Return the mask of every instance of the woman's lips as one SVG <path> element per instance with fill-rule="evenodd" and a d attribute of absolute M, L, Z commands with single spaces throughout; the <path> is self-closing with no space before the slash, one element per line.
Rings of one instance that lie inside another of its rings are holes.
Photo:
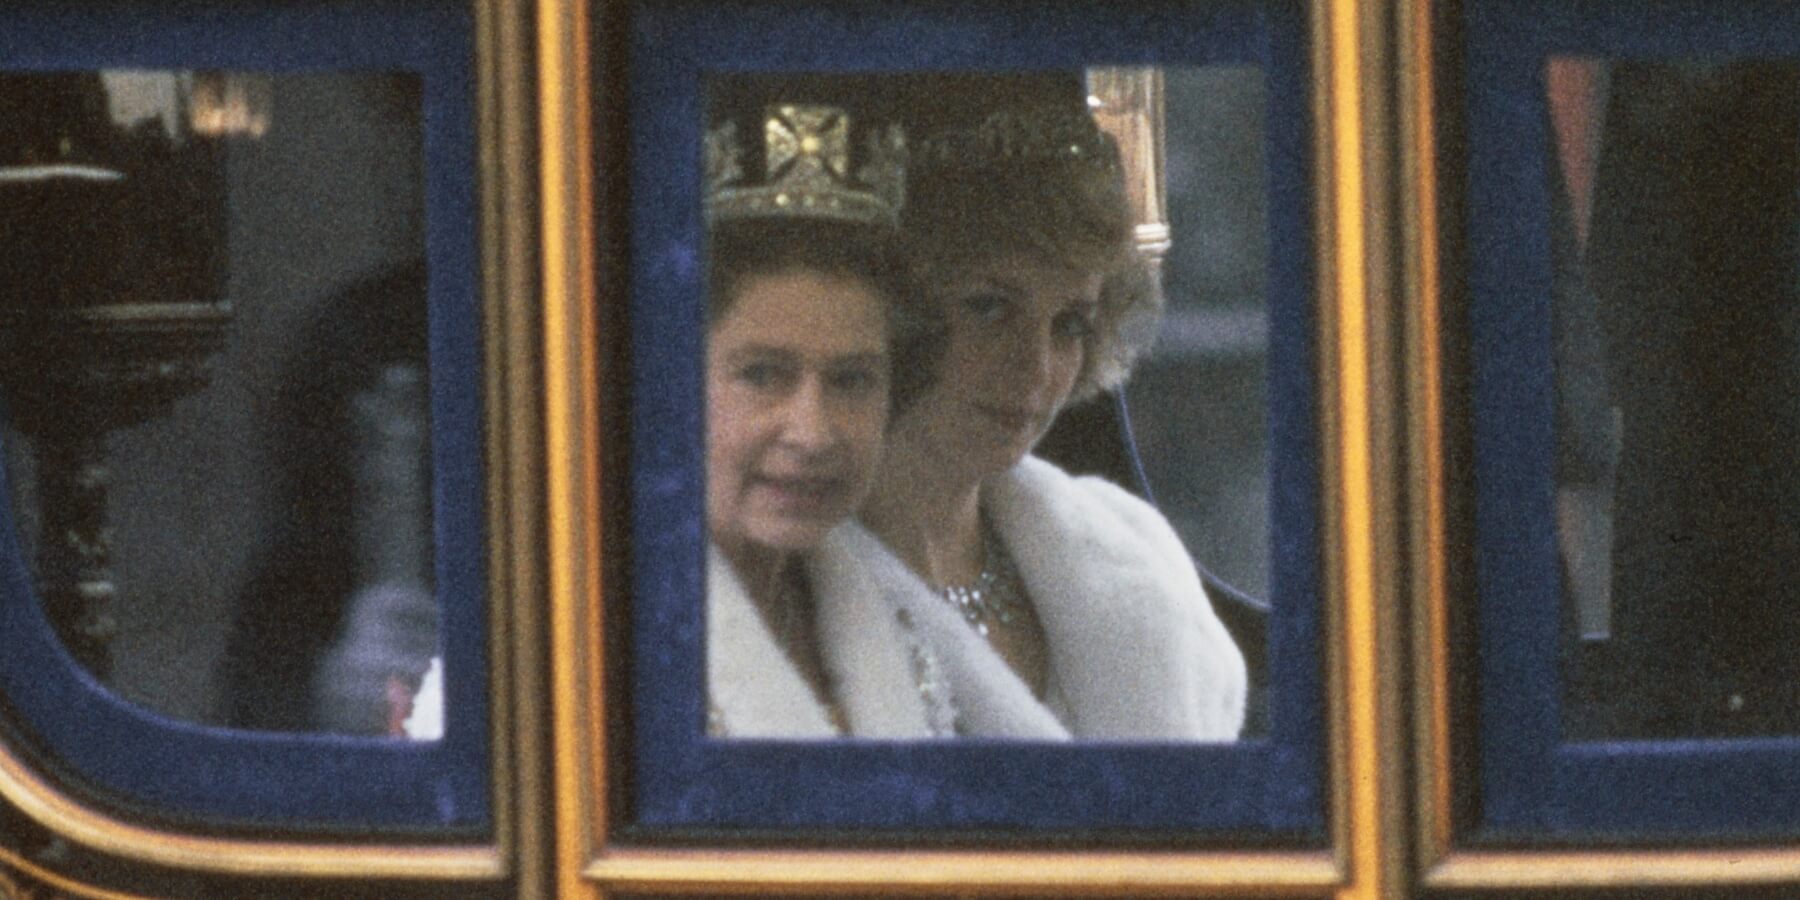
<path fill-rule="evenodd" d="M 763 475 L 756 478 L 756 485 L 773 496 L 776 503 L 785 510 L 798 514 L 816 514 L 835 510 L 845 489 L 844 479 L 834 477 Z"/>

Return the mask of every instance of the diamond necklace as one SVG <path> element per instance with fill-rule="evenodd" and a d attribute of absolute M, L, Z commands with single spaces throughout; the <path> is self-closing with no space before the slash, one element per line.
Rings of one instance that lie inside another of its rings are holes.
<path fill-rule="evenodd" d="M 983 568 L 974 582 L 940 587 L 940 595 L 957 610 L 968 624 L 985 638 L 994 624 L 1009 625 L 1015 620 L 1022 607 L 1022 596 L 1016 567 L 984 516 L 982 522 Z"/>

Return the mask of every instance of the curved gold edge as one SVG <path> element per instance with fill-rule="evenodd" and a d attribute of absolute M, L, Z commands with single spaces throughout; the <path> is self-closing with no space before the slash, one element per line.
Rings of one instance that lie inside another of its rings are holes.
<path fill-rule="evenodd" d="M 100 813 L 60 793 L 7 749 L 0 745 L 0 795 L 26 815 L 60 836 L 95 850 L 128 859 L 196 871 L 246 875 L 320 877 L 384 877 L 432 880 L 473 880 L 498 878 L 504 874 L 503 856 L 494 846 L 416 846 L 381 844 L 326 844 L 208 837 L 162 832 Z"/>
<path fill-rule="evenodd" d="M 24 887 L 6 877 L 9 870 L 82 900 L 148 900 L 143 896 L 123 893 L 92 886 L 59 874 L 1 846 L 0 849 L 0 897 L 9 900 L 16 895 L 6 892 L 6 888 L 11 887 L 21 899 L 35 896 Z"/>
<path fill-rule="evenodd" d="M 1755 886 L 1800 882 L 1800 849 L 1749 848 L 1740 850 L 1596 851 L 1464 851 L 1450 854 L 1425 873 L 1424 884 L 1437 889 L 1511 888 L 1516 889 L 1567 888 L 1625 888 Z"/>
<path fill-rule="evenodd" d="M 1099 852 L 1031 853 L 928 851 L 800 851 L 615 849 L 592 861 L 582 871 L 583 878 L 611 889 L 672 890 L 764 889 L 769 890 L 939 889 L 948 890 L 1055 890 L 1059 896 L 1088 892 L 1203 890 L 1290 895 L 1328 895 L 1342 883 L 1342 872 L 1331 852 L 1182 854 Z"/>

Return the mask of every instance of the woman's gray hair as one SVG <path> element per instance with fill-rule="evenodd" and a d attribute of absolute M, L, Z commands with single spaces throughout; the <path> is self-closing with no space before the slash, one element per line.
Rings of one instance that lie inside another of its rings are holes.
<path fill-rule="evenodd" d="M 890 410 L 898 415 L 928 388 L 942 347 L 942 326 L 925 307 L 929 304 L 914 281 L 898 235 L 890 229 L 817 219 L 745 219 L 716 224 L 708 233 L 707 316 L 709 329 L 730 312 L 744 283 L 754 277 L 794 271 L 811 271 L 851 278 L 872 287 L 881 297 L 887 327 L 891 372 Z"/>

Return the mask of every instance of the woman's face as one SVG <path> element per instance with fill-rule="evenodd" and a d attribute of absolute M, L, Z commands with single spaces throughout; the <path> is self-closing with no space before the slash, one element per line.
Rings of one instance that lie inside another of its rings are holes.
<path fill-rule="evenodd" d="M 860 279 L 803 270 L 752 276 L 742 282 L 729 309 L 710 329 L 707 353 L 708 521 L 712 537 L 729 553 L 757 548 L 799 552 L 815 546 L 831 528 L 851 515 L 867 493 L 881 450 L 888 409 L 889 355 L 884 299 Z"/>
<path fill-rule="evenodd" d="M 1067 267 L 1035 255 L 1005 256 L 957 269 L 932 285 L 933 297 L 947 322 L 948 334 L 943 359 L 933 388 L 908 414 L 909 427 L 922 427 L 935 451 L 982 478 L 1015 465 L 1043 435 L 1069 397 L 1082 366 L 1087 338 L 1092 332 L 1099 305 L 1102 274 Z"/>

